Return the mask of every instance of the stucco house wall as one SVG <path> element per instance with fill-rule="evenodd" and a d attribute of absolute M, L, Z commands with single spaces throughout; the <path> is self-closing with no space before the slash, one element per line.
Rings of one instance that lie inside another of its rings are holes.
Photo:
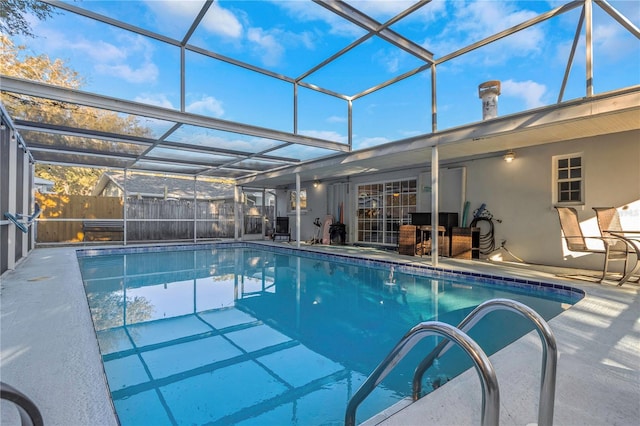
<path fill-rule="evenodd" d="M 613 206 L 620 209 L 623 225 L 628 229 L 640 229 L 640 132 L 635 131 L 614 135 L 581 139 L 518 150 L 516 159 L 508 164 L 499 157 L 467 163 L 467 198 L 473 208 L 484 202 L 495 218 L 501 219 L 502 223 L 496 225 L 496 239 L 498 246 L 503 239 L 508 249 L 527 262 L 561 266 L 601 268 L 603 256 L 595 254 L 568 253 L 563 245 L 558 217 L 552 200 L 553 156 L 576 153 L 582 153 L 585 190 L 583 206 L 576 206 L 585 235 L 599 235 L 593 207 Z"/>
<path fill-rule="evenodd" d="M 322 220 L 328 214 L 327 191 L 327 185 L 322 183 L 316 187 L 313 186 L 313 181 L 303 181 L 301 184 L 301 190 L 306 190 L 307 196 L 307 208 L 301 211 L 301 218 L 300 222 L 301 236 L 301 241 L 310 241 L 314 236 L 317 228 L 312 224 L 317 216 Z M 285 189 L 278 189 L 276 192 L 276 215 L 289 217 L 290 226 L 292 239 L 295 239 L 297 231 L 295 210 L 291 210 L 289 204 L 291 193 L 295 191 L 295 186 Z"/>
<path fill-rule="evenodd" d="M 619 208 L 623 225 L 628 229 L 640 229 L 640 130 L 613 135 L 585 138 L 516 150 L 516 159 L 509 164 L 500 156 L 444 165 L 440 168 L 442 181 L 448 169 L 464 169 L 465 181 L 460 189 L 470 204 L 470 214 L 483 203 L 494 217 L 496 248 L 504 241 L 507 249 L 528 263 L 596 269 L 601 268 L 603 257 L 597 254 L 568 253 L 562 240 L 559 222 L 553 200 L 553 156 L 578 153 L 582 154 L 585 190 L 583 205 L 576 206 L 586 235 L 599 235 L 592 207 L 613 206 Z M 430 175 L 429 167 L 418 169 L 408 169 L 377 174 L 349 177 L 344 219 L 347 226 L 349 243 L 355 241 L 357 186 L 361 184 L 408 178 L 419 179 L 418 196 L 419 210 L 430 205 L 430 194 L 421 189 L 426 177 Z M 339 182 L 322 182 L 316 189 L 310 181 L 301 183 L 301 188 L 307 190 L 307 210 L 301 213 L 301 237 L 303 241 L 311 239 L 316 229 L 312 222 L 316 216 L 322 218 L 327 214 L 336 214 L 328 201 L 330 188 Z M 277 208 L 278 215 L 289 215 L 293 237 L 295 237 L 295 212 L 288 209 L 289 195 L 295 188 L 277 190 L 278 203 Z M 598 241 L 591 241 L 594 247 L 598 247 Z"/>

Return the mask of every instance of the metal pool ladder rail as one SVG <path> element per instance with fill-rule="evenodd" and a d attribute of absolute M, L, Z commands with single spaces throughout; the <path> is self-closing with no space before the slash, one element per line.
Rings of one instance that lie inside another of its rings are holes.
<path fill-rule="evenodd" d="M 482 382 L 483 389 L 482 425 L 498 424 L 499 416 L 499 389 L 493 367 L 482 349 L 465 333 L 474 326 L 488 313 L 498 310 L 507 310 L 519 314 L 533 322 L 542 342 L 542 358 L 541 383 L 538 412 L 538 426 L 551 426 L 553 422 L 557 357 L 557 347 L 555 338 L 547 322 L 536 312 L 522 303 L 507 299 L 493 299 L 479 305 L 456 327 L 451 326 L 443 327 L 444 323 L 434 322 L 423 322 L 410 330 L 356 392 L 349 402 L 344 423 L 349 426 L 355 425 L 355 413 L 358 406 L 422 337 L 427 337 L 423 333 L 438 334 L 449 338 L 440 342 L 434 349 L 418 366 L 414 374 L 412 399 L 415 401 L 420 398 L 422 378 L 424 374 L 436 359 L 452 347 L 454 342 L 459 344 L 472 359 Z"/>
<path fill-rule="evenodd" d="M 517 301 L 506 299 L 494 299 L 484 302 L 477 307 L 456 327 L 466 333 L 480 321 L 488 313 L 498 310 L 507 310 L 519 314 L 533 322 L 542 342 L 542 353 L 541 384 L 539 397 L 538 426 L 551 426 L 553 422 L 557 358 L 557 347 L 555 338 L 548 324 L 539 314 L 529 307 Z M 436 359 L 453 346 L 450 342 L 442 341 L 418 366 L 414 374 L 413 385 L 413 401 L 417 400 L 421 392 L 421 384 L 423 375 Z"/>
<path fill-rule="evenodd" d="M 481 381 L 483 397 L 482 416 L 482 426 L 498 425 L 499 415 L 499 390 L 495 371 L 488 358 L 476 342 L 456 327 L 440 322 L 430 321 L 418 324 L 409 331 L 372 373 L 351 398 L 348 404 L 345 417 L 345 426 L 355 426 L 356 412 L 357 408 L 360 404 L 419 341 L 431 335 L 440 335 L 458 344 L 469 356 L 473 361 Z"/>
<path fill-rule="evenodd" d="M 20 417 L 22 426 L 43 426 L 44 422 L 41 414 L 38 408 L 34 402 L 24 394 L 15 388 L 3 382 L 0 382 L 0 398 L 10 401 L 17 407 Z"/>

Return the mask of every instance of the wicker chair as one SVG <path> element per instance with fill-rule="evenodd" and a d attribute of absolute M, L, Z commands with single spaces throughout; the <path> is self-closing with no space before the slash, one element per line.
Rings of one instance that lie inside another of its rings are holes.
<path fill-rule="evenodd" d="M 635 231 L 623 230 L 618 211 L 615 207 L 592 207 L 596 214 L 598 224 L 602 237 L 609 239 L 616 238 L 623 241 L 628 247 L 629 251 L 635 252 L 636 260 L 636 264 L 620 281 L 618 285 L 621 285 L 634 275 L 640 270 L 640 231 Z M 640 276 L 637 281 L 640 281 Z"/>
<path fill-rule="evenodd" d="M 582 232 L 578 218 L 577 212 L 574 208 L 568 207 L 555 207 L 558 213 L 561 227 L 566 244 L 568 249 L 573 252 L 590 253 L 597 253 L 604 254 L 604 262 L 602 275 L 599 282 L 602 282 L 606 278 L 608 267 L 610 261 L 624 261 L 623 276 L 623 280 L 627 276 L 626 272 L 629 249 L 628 245 L 622 240 L 615 236 L 607 237 L 585 237 Z M 603 242 L 604 246 L 604 250 L 594 249 L 587 247 L 586 240 L 598 240 Z"/>

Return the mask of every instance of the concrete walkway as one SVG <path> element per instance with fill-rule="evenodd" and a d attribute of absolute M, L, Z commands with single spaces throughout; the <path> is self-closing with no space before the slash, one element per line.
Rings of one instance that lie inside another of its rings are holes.
<path fill-rule="evenodd" d="M 46 425 L 117 425 L 109 394 L 75 255 L 75 248 L 37 248 L 14 270 L 3 275 L 0 287 L 0 379 L 27 394 L 41 409 Z M 562 283 L 583 289 L 588 294 L 583 300 L 549 322 L 558 342 L 559 356 L 554 424 L 561 425 L 636 425 L 640 416 L 640 286 L 631 283 L 619 288 L 612 283 L 598 284 L 557 278 L 558 269 L 529 265 L 513 265 L 443 259 L 440 265 L 444 267 Z M 490 358 L 498 374 L 501 401 L 500 424 L 526 425 L 537 422 L 537 403 L 540 379 L 541 347 L 537 334 L 533 332 Z M 481 391 L 476 371 L 468 371 L 427 397 L 403 409 L 381 423 L 387 425 L 437 424 L 442 425 L 480 424 Z M 313 250 L 345 252 L 371 258 L 393 258 L 413 262 L 425 262 L 429 260 L 360 248 L 314 245 Z M 17 412 L 9 403 L 2 401 L 0 422 L 3 426 L 17 424 Z"/>
<path fill-rule="evenodd" d="M 117 425 L 103 369 L 74 248 L 56 248 L 52 249 L 36 249 L 13 270 L 3 274 L 0 289 L 0 379 L 18 389 L 34 401 L 41 411 L 45 426 L 62 426 Z M 3 400 L 0 422 L 3 426 L 19 424 L 17 411 L 14 406 Z"/>

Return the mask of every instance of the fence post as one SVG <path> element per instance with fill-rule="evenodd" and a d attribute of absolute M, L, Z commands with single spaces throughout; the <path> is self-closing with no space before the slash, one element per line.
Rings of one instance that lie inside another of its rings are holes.
<path fill-rule="evenodd" d="M 123 245 L 127 246 L 127 189 L 127 178 L 128 170 L 126 167 L 124 170 L 123 199 Z"/>
<path fill-rule="evenodd" d="M 197 176 L 194 176 L 194 185 L 193 206 L 193 242 L 196 243 L 197 241 L 197 187 Z"/>

